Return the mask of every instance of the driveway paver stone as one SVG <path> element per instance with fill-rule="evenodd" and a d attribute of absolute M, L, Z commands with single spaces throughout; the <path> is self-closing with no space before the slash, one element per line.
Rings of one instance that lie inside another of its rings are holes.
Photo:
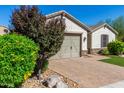
<path fill-rule="evenodd" d="M 124 67 L 122 67 L 115 65 L 110 64 L 98 61 L 98 60 L 103 59 L 108 57 L 97 55 L 89 55 L 89 57 L 85 56 L 78 58 L 61 59 L 59 60 L 50 60 L 50 63 L 49 68 L 63 75 L 68 78 L 73 80 L 79 83 L 80 87 L 85 87 L 85 88 L 89 87 L 93 88 L 91 87 L 99 87 L 103 86 L 120 81 L 120 80 L 124 80 Z"/>

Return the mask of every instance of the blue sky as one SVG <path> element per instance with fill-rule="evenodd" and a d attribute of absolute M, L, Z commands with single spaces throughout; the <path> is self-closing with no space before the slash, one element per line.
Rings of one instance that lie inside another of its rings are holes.
<path fill-rule="evenodd" d="M 65 6 L 61 5 L 40 5 L 42 6 L 38 6 L 42 12 L 43 14 L 47 14 L 58 11 L 63 10 L 67 11 L 69 13 L 75 17 L 79 20 L 87 25 L 94 25 L 98 22 L 102 20 L 109 19 L 107 18 L 112 19 L 114 19 L 118 17 L 119 16 L 124 16 L 124 6 L 112 6 L 108 5 L 110 6 L 104 5 L 105 6 L 99 5 L 100 6 L 96 5 L 97 6 L 93 5 L 88 5 L 90 6 L 84 5 L 63 5 Z M 0 8 L 0 13 L 1 11 L 0 18 L 0 25 L 4 25 L 7 26 L 10 24 L 9 20 L 10 22 L 10 17 L 13 10 L 14 9 L 20 7 L 18 6 L 12 5 L 10 6 L 6 5 L 8 6 L 1 5 Z"/>

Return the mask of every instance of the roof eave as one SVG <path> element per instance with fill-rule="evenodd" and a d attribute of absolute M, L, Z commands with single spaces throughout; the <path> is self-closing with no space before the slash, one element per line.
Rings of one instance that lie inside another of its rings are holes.
<path fill-rule="evenodd" d="M 91 31 L 90 33 L 92 33 L 101 28 L 102 27 L 106 26 L 110 28 L 117 36 L 118 34 L 118 32 L 108 24 L 106 23 L 103 24 L 92 30 Z"/>
<path fill-rule="evenodd" d="M 78 24 L 79 26 L 83 28 L 89 32 L 91 32 L 90 28 L 83 23 L 81 22 L 70 14 L 63 10 L 58 12 L 56 12 L 45 16 L 49 19 L 60 15 L 62 15 L 70 19 L 74 22 Z"/>

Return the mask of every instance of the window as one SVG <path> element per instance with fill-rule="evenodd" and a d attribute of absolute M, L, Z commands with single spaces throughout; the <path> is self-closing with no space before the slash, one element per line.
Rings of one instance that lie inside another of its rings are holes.
<path fill-rule="evenodd" d="M 4 29 L 4 32 L 6 33 L 10 32 L 6 29 Z"/>
<path fill-rule="evenodd" d="M 109 39 L 108 35 L 101 35 L 101 47 L 107 47 L 107 46 Z"/>

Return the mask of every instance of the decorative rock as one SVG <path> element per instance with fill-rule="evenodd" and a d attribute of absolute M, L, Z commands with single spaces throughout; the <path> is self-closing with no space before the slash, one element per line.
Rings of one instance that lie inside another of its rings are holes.
<path fill-rule="evenodd" d="M 119 55 L 122 57 L 124 57 L 124 55 Z"/>
<path fill-rule="evenodd" d="M 29 78 L 32 79 L 37 80 L 37 77 L 35 75 L 33 78 Z"/>
<path fill-rule="evenodd" d="M 68 85 L 63 82 L 64 81 L 60 81 L 56 83 L 58 84 L 55 85 L 55 88 L 68 88 Z"/>
<path fill-rule="evenodd" d="M 41 73 L 40 78 L 41 81 L 43 79 L 43 75 Z"/>
<path fill-rule="evenodd" d="M 61 79 L 59 75 L 51 75 L 46 81 L 46 83 L 47 87 L 52 88 L 56 86 L 57 82 L 61 81 Z"/>

